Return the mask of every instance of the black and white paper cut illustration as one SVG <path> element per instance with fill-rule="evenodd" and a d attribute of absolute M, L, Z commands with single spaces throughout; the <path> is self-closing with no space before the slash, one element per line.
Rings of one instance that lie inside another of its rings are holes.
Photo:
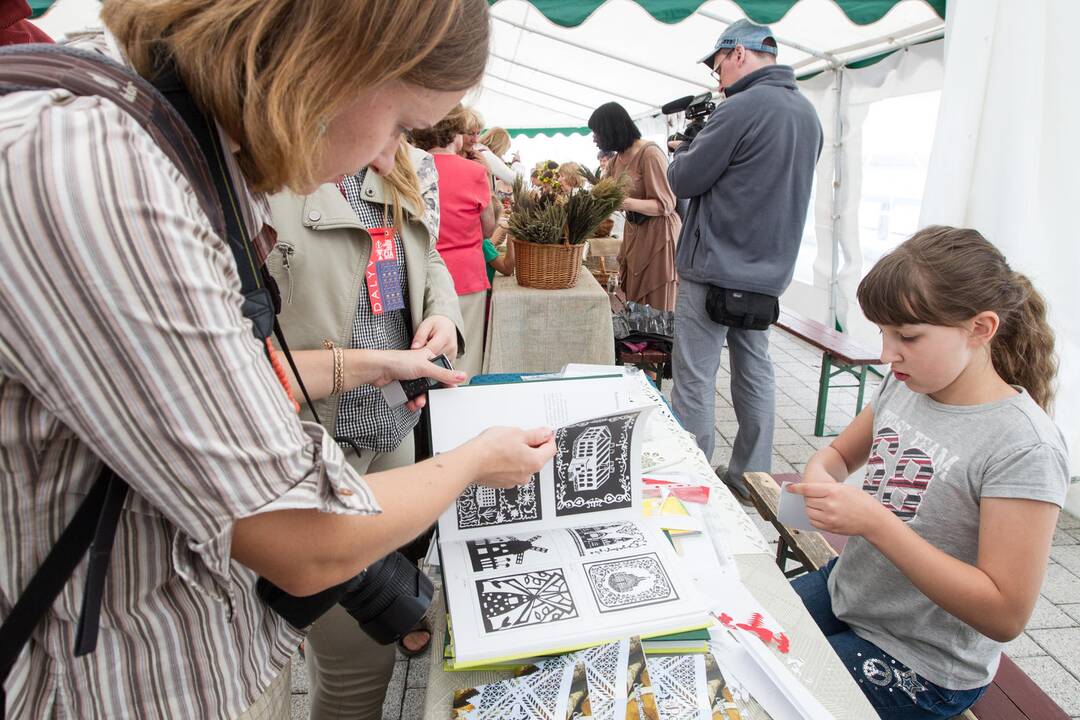
<path fill-rule="evenodd" d="M 542 559 L 549 550 L 542 542 L 542 534 L 524 538 L 506 536 L 486 538 L 466 543 L 473 571 L 478 572 L 489 570 L 514 568 L 520 566 L 528 560 Z"/>
<path fill-rule="evenodd" d="M 557 516 L 561 516 L 631 507 L 632 501 L 630 456 L 632 430 L 638 418 L 638 410 L 567 425 L 556 430 L 556 452 L 554 464 L 555 510 Z"/>
<path fill-rule="evenodd" d="M 652 656 L 648 659 L 650 675 L 660 716 L 663 720 L 711 720 L 712 709 L 709 705 L 703 654 L 690 655 Z"/>
<path fill-rule="evenodd" d="M 511 575 L 498 578 L 475 581 L 485 631 L 489 633 L 504 630 L 554 622 L 577 617 L 577 611 L 562 569 L 551 569 L 541 571 Z"/>
<path fill-rule="evenodd" d="M 536 473 L 526 485 L 507 489 L 498 489 L 477 485 L 470 485 L 456 501 L 457 525 L 459 529 L 464 529 L 503 525 L 538 520 L 541 514 L 541 487 L 539 473 Z"/>
<path fill-rule="evenodd" d="M 656 554 L 650 553 L 642 555 L 584 564 L 589 584 L 601 613 L 668 602 L 679 598 Z"/>
<path fill-rule="evenodd" d="M 592 526 L 573 528 L 568 529 L 581 557 L 645 547 L 649 543 L 640 527 L 634 522 L 622 522 L 608 523 Z"/>

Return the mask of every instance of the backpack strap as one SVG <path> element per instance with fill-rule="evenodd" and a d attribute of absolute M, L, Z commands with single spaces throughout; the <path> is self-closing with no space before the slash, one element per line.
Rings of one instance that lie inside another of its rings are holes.
<path fill-rule="evenodd" d="M 0 627 L 0 720 L 5 716 L 6 698 L 3 686 L 24 646 L 29 642 L 33 631 L 51 606 L 87 551 L 91 551 L 86 585 L 76 638 L 76 656 L 93 651 L 96 642 L 102 590 L 118 518 L 128 488 L 127 484 L 106 466 L 60 536 L 19 597 L 8 616 Z"/>

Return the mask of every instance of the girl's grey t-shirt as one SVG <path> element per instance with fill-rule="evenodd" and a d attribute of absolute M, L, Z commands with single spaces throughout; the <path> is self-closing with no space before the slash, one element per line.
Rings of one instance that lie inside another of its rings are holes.
<path fill-rule="evenodd" d="M 1063 506 L 1068 482 L 1068 457 L 1062 433 L 1025 390 L 1006 400 L 975 406 L 943 405 L 888 376 L 874 397 L 874 433 L 863 486 L 933 546 L 973 566 L 977 560 L 981 497 L 1033 499 Z M 961 690 L 986 686 L 996 673 L 1002 646 L 938 606 L 913 585 L 887 558 L 862 537 L 851 537 L 832 572 L 828 584 L 835 616 L 848 623 L 857 635 L 873 643 L 928 680 L 948 689 Z"/>

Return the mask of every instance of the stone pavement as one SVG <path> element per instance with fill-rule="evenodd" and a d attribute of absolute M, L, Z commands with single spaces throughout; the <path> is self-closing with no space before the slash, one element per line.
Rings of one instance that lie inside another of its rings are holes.
<path fill-rule="evenodd" d="M 1080 519 L 1063 513 L 1058 525 L 1042 591 L 1025 632 L 1007 646 L 1006 653 L 1075 720 L 1080 720 Z M 773 462 L 773 473 L 801 472 L 810 456 L 831 440 L 812 435 L 820 369 L 820 352 L 780 331 L 772 330 L 771 353 L 776 369 L 777 399 Z M 399 656 L 383 710 L 383 720 L 409 720 L 422 716 L 428 659 L 424 657 L 408 660 Z M 730 399 L 727 352 L 717 377 L 716 414 L 717 447 L 711 464 L 727 464 L 737 425 Z M 837 433 L 853 418 L 856 395 L 853 389 L 831 390 L 826 429 Z M 307 675 L 303 665 L 297 657 L 293 667 L 293 720 L 307 718 Z M 753 508 L 746 509 L 774 548 L 778 537 L 772 525 L 759 517 Z M 663 393 L 669 397 L 671 382 L 666 380 Z"/>

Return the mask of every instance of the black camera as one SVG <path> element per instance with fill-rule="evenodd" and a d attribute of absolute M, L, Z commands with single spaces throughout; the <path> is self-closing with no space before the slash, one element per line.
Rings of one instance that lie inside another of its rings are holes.
<path fill-rule="evenodd" d="M 707 92 L 694 96 L 687 96 L 671 101 L 661 107 L 661 112 L 666 115 L 683 112 L 688 124 L 682 130 L 671 135 L 667 140 L 689 142 L 700 132 L 709 116 L 715 109 L 716 105 L 712 100 L 712 92 Z"/>
<path fill-rule="evenodd" d="M 378 643 L 388 645 L 396 641 L 413 629 L 424 615 L 432 600 L 434 589 L 430 579 L 419 570 L 415 564 L 399 552 L 395 552 L 373 563 L 361 573 L 341 584 L 307 597 L 292 596 L 263 578 L 259 578 L 256 588 L 259 596 L 270 608 L 296 628 L 306 628 L 334 605 L 339 604 L 356 620 L 363 631 Z"/>

